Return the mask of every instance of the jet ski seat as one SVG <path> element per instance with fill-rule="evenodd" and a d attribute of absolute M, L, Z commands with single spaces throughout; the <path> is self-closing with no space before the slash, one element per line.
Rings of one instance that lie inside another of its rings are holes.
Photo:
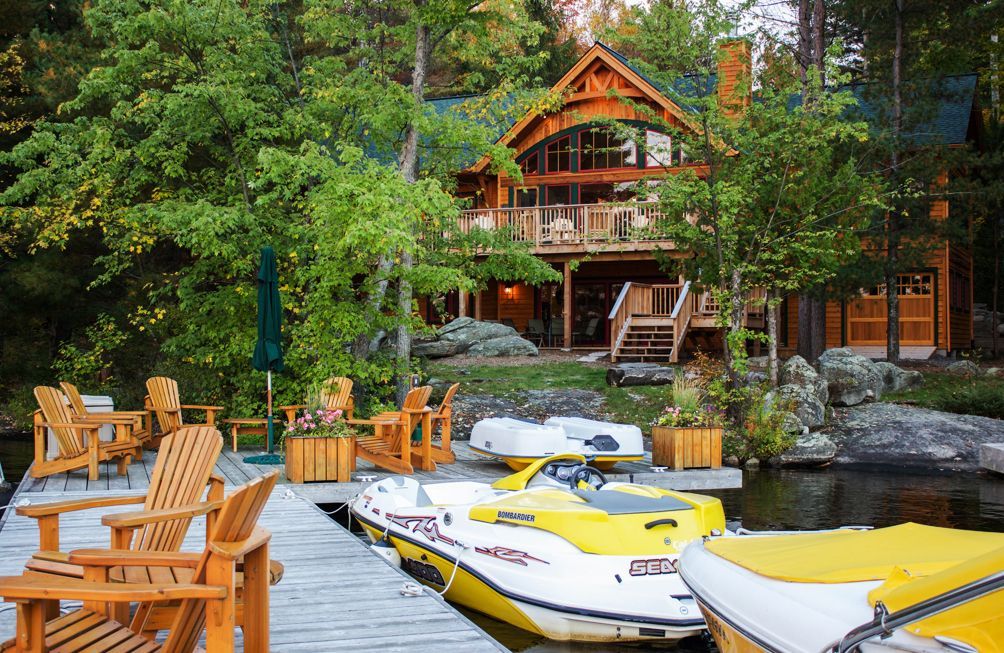
<path fill-rule="evenodd" d="M 693 510 L 692 505 L 670 496 L 650 497 L 615 491 L 575 490 L 574 494 L 584 500 L 589 507 L 606 512 L 609 515 L 623 515 L 685 510 Z"/>

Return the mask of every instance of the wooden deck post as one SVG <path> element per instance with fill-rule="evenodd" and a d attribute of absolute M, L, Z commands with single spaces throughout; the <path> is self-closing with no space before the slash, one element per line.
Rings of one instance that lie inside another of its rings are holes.
<path fill-rule="evenodd" d="M 572 284 L 570 263 L 567 260 L 563 265 L 563 309 L 564 335 L 563 348 L 569 351 L 572 347 L 573 339 L 572 329 L 573 327 L 572 316 Z"/>
<path fill-rule="evenodd" d="M 482 291 L 476 291 L 474 295 L 474 319 L 479 321 L 483 319 L 482 312 Z"/>
<path fill-rule="evenodd" d="M 460 290 L 462 291 L 458 291 L 458 317 L 466 317 L 468 312 L 467 307 L 467 292 Z"/>

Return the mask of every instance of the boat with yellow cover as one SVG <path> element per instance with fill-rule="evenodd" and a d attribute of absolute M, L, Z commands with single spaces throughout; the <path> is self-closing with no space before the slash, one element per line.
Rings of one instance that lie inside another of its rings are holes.
<path fill-rule="evenodd" d="M 708 627 L 722 653 L 860 651 L 864 652 L 963 653 L 1004 651 L 1004 534 L 958 530 L 910 524 L 868 531 L 843 530 L 800 534 L 722 538 L 689 546 L 680 559 L 680 574 L 707 619 Z"/>
<path fill-rule="evenodd" d="M 681 582 L 675 564 L 685 543 L 725 532 L 724 512 L 718 499 L 635 484 L 609 482 L 579 454 L 561 454 L 531 463 L 527 468 L 493 483 L 459 482 L 421 484 L 410 477 L 388 477 L 368 487 L 352 501 L 351 511 L 373 542 L 392 546 L 403 569 L 429 588 L 455 602 L 521 628 L 553 639 L 590 641 L 674 640 L 701 633 L 705 625 L 697 606 Z"/>

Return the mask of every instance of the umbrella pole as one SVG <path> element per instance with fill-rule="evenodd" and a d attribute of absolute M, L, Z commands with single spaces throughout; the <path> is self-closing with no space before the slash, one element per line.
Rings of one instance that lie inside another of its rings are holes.
<path fill-rule="evenodd" d="M 272 379 L 271 370 L 268 370 L 267 375 L 267 442 L 268 448 L 267 450 L 269 454 L 273 454 L 273 445 L 274 439 L 272 392 Z"/>

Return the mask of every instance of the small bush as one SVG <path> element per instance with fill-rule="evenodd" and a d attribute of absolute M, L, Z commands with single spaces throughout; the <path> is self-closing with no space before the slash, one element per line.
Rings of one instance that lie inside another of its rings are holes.
<path fill-rule="evenodd" d="M 673 380 L 671 393 L 674 406 L 678 408 L 682 411 L 692 412 L 697 410 L 701 405 L 704 393 L 699 383 L 695 380 L 688 379 L 685 374 L 678 374 Z"/>
<path fill-rule="evenodd" d="M 968 414 L 1000 419 L 1004 419 L 1004 393 L 996 384 L 990 385 L 975 384 L 962 387 L 947 394 L 934 399 L 932 407 L 942 411 L 963 414 Z"/>

